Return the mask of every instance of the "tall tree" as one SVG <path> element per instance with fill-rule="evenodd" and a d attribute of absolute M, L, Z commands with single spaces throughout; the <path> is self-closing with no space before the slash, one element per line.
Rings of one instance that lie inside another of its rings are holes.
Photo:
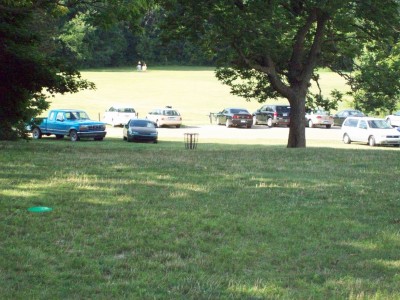
<path fill-rule="evenodd" d="M 94 84 L 82 79 L 70 50 L 59 37 L 58 26 L 60 19 L 72 11 L 78 13 L 82 11 L 86 12 L 91 23 L 100 26 L 107 27 L 122 19 L 126 20 L 134 24 L 142 6 L 145 0 L 127 1 L 124 6 L 117 0 L 88 0 L 84 1 L 70 0 L 39 0 L 35 1 L 17 0 L 1 0 L 0 5 L 0 127 L 0 139 L 12 139 L 18 136 L 25 136 L 25 129 L 24 124 L 33 116 L 48 108 L 47 98 L 57 93 L 73 93 L 83 89 L 94 88 Z"/>
<path fill-rule="evenodd" d="M 367 51 L 371 53 L 379 49 L 384 45 L 388 47 L 392 44 L 399 28 L 399 0 L 393 0 L 327 0 L 321 1 L 307 0 L 161 0 L 162 5 L 169 13 L 164 29 L 165 33 L 186 36 L 201 45 L 204 50 L 217 57 L 218 67 L 216 74 L 218 79 L 232 88 L 232 93 L 262 102 L 269 98 L 287 98 L 291 106 L 291 121 L 287 147 L 306 147 L 304 119 L 306 99 L 311 96 L 309 89 L 312 80 L 318 80 L 317 67 L 328 67 L 343 74 L 344 68 L 353 69 L 352 64 Z M 317 95 L 316 100 L 323 103 L 322 98 Z M 375 47 L 366 47 L 372 43 Z"/>

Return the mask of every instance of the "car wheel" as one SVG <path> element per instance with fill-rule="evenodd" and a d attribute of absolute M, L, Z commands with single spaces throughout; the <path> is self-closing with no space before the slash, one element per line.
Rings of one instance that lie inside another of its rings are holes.
<path fill-rule="evenodd" d="M 157 127 L 160 128 L 161 126 L 160 122 L 159 121 L 158 119 L 156 122 Z"/>
<path fill-rule="evenodd" d="M 32 132 L 32 135 L 34 139 L 38 139 L 42 138 L 42 134 L 40 129 L 37 127 L 35 127 Z"/>
<path fill-rule="evenodd" d="M 273 125 L 272 118 L 268 118 L 267 121 L 267 125 L 268 127 L 272 127 Z"/>
<path fill-rule="evenodd" d="M 228 118 L 226 121 L 226 124 L 225 124 L 227 128 L 231 127 L 231 124 Z"/>
<path fill-rule="evenodd" d="M 312 128 L 314 127 L 313 121 L 311 120 L 309 120 L 308 123 L 309 127 Z"/>
<path fill-rule="evenodd" d="M 249 128 L 252 128 L 252 125 L 250 124 L 245 127 Z"/>
<path fill-rule="evenodd" d="M 327 127 L 325 128 L 330 129 L 331 128 L 331 124 L 325 126 Z"/>
<path fill-rule="evenodd" d="M 56 139 L 63 139 L 64 137 L 64 135 L 62 135 L 56 134 Z"/>
<path fill-rule="evenodd" d="M 376 145 L 375 138 L 372 136 L 370 136 L 368 140 L 368 144 L 372 147 Z"/>
<path fill-rule="evenodd" d="M 253 116 L 253 125 L 257 125 L 258 124 L 257 119 L 257 117 L 255 116 Z"/>
<path fill-rule="evenodd" d="M 343 138 L 343 142 L 346 144 L 350 144 L 351 142 L 351 140 L 349 136 L 347 135 L 349 134 L 344 134 Z"/>
<path fill-rule="evenodd" d="M 70 133 L 70 140 L 73 142 L 79 141 L 80 139 L 78 135 L 76 130 L 71 130 Z"/>
<path fill-rule="evenodd" d="M 180 125 L 176 125 L 176 128 L 180 128 L 182 126 Z"/>

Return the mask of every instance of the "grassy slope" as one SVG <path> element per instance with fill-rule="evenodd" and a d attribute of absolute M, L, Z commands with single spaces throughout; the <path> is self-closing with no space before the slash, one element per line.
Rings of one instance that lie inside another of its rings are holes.
<path fill-rule="evenodd" d="M 184 150 L 181 143 L 165 142 L 158 145 L 122 143 L 119 139 L 108 139 L 100 144 L 91 141 L 76 143 L 46 139 L 42 141 L 1 143 L 0 172 L 0 212 L 0 294 L 7 299 L 80 299 L 84 298 L 177 299 L 344 299 L 394 299 L 400 297 L 399 272 L 399 178 L 398 150 L 393 148 L 356 150 L 327 148 L 287 149 L 280 146 L 258 146 L 210 144 L 201 146 L 196 150 Z M 39 214 L 29 213 L 26 208 L 38 205 L 51 206 L 54 212 Z"/>
<path fill-rule="evenodd" d="M 222 85 L 215 77 L 212 68 L 194 68 L 178 67 L 174 69 L 162 68 L 154 69 L 150 67 L 147 72 L 138 72 L 133 69 L 121 69 L 98 71 L 90 71 L 82 72 L 83 77 L 95 82 L 98 90 L 92 91 L 84 91 L 73 95 L 56 96 L 52 101 L 51 108 L 78 108 L 86 110 L 93 119 L 98 119 L 98 116 L 102 117 L 105 110 L 115 103 L 131 105 L 139 112 L 139 116 L 143 117 L 153 108 L 171 105 L 180 111 L 184 120 L 184 124 L 205 124 L 209 123 L 208 113 L 221 111 L 223 108 L 233 106 L 246 107 L 251 113 L 262 105 L 256 102 L 247 102 L 243 99 L 230 94 L 229 87 Z M 321 85 L 326 95 L 334 88 L 343 90 L 343 80 L 335 74 L 327 72 L 321 72 L 322 81 Z M 280 103 L 288 103 L 283 98 Z M 277 103 L 275 99 L 267 102 Z"/>

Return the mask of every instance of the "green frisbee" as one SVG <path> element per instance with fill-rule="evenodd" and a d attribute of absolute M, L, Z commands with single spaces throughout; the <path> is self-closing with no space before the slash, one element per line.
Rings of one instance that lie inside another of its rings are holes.
<path fill-rule="evenodd" d="M 37 207 L 32 207 L 28 208 L 28 211 L 32 212 L 36 212 L 39 213 L 52 211 L 53 209 L 49 207 L 45 207 L 39 206 Z"/>

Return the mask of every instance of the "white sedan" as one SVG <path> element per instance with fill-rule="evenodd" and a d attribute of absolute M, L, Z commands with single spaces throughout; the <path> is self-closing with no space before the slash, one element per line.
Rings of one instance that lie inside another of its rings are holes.
<path fill-rule="evenodd" d="M 310 111 L 306 114 L 305 119 L 306 117 L 306 126 L 307 126 L 311 128 L 318 126 L 324 126 L 327 128 L 331 128 L 334 123 L 334 121 L 333 117 L 329 115 L 329 113 L 321 109 L 317 109 L 317 110 Z"/>
<path fill-rule="evenodd" d="M 398 111 L 393 114 L 389 115 L 386 117 L 386 121 L 392 126 L 400 127 L 400 111 Z"/>
<path fill-rule="evenodd" d="M 393 145 L 398 147 L 400 144 L 400 132 L 388 124 L 384 119 L 365 117 L 348 117 L 343 123 L 341 129 L 342 135 L 342 139 L 344 143 L 349 144 L 352 142 L 363 142 L 367 143 L 371 146 L 380 145 Z"/>

